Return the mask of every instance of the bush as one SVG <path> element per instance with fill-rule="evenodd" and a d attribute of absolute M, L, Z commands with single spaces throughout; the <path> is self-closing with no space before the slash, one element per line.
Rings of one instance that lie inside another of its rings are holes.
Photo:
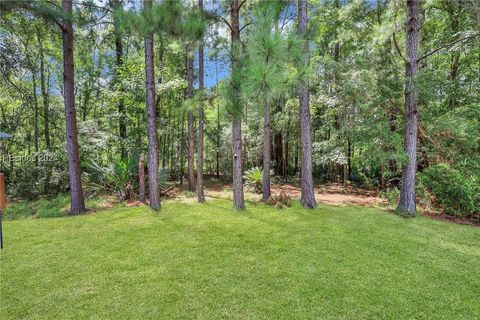
<path fill-rule="evenodd" d="M 450 215 L 471 217 L 480 215 L 480 182 L 478 177 L 465 175 L 464 173 L 446 164 L 437 164 L 423 171 L 419 176 L 422 184 L 432 193 L 435 198 L 436 203 L 442 207 L 445 213 Z"/>
<path fill-rule="evenodd" d="M 86 171 L 83 175 L 84 190 L 88 198 L 104 194 L 112 194 L 116 196 L 119 201 L 132 200 L 136 197 L 133 191 L 138 179 L 138 170 L 139 158 L 138 153 L 132 153 L 126 160 L 120 159 L 116 161 L 108 167 L 103 167 L 92 160 L 88 161 L 85 165 Z"/>
<path fill-rule="evenodd" d="M 8 185 L 7 190 L 9 196 L 26 200 L 32 200 L 37 199 L 44 195 L 51 196 L 60 194 L 68 191 L 69 187 L 68 170 L 68 165 L 65 159 L 61 158 L 56 152 L 42 151 L 27 157 L 30 159 L 19 160 L 14 162 L 15 165 L 12 171 L 7 165 L 6 176 Z M 37 165 L 33 160 L 36 155 L 40 159 Z M 28 156 L 20 155 L 23 158 Z"/>
<path fill-rule="evenodd" d="M 263 183 L 263 172 L 260 168 L 256 167 L 253 168 L 245 172 L 244 178 L 246 187 L 252 192 L 259 194 L 263 192 L 262 181 Z"/>
<path fill-rule="evenodd" d="M 381 198 L 383 198 L 387 200 L 389 206 L 394 208 L 395 207 L 397 206 L 399 201 L 400 195 L 400 191 L 398 188 L 392 187 L 394 188 L 389 188 L 381 192 Z"/>

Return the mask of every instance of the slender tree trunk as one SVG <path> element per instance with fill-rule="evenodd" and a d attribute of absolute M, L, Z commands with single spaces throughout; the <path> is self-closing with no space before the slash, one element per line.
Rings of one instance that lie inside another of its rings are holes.
<path fill-rule="evenodd" d="M 270 102 L 268 97 L 265 102 L 264 115 L 264 129 L 263 152 L 263 182 L 262 180 L 263 193 L 262 200 L 266 201 L 270 198 L 271 194 L 270 169 L 270 164 L 271 151 L 270 147 L 271 139 L 271 123 Z"/>
<path fill-rule="evenodd" d="M 40 34 L 40 30 L 37 29 L 37 37 L 39 49 L 40 71 L 40 83 L 42 98 L 43 109 L 44 123 L 44 136 L 46 149 L 50 151 L 50 143 L 49 120 L 49 95 L 48 90 L 46 85 L 45 68 L 45 58 L 43 48 L 43 40 Z M 46 164 L 46 176 L 44 184 L 44 193 L 47 194 L 50 192 L 50 182 L 52 170 L 51 165 L 48 161 Z"/>
<path fill-rule="evenodd" d="M 39 108 L 37 96 L 37 90 L 36 71 L 34 66 L 32 69 L 32 84 L 33 89 L 32 96 L 34 108 L 34 141 L 35 161 L 35 165 L 38 166 L 39 138 L 40 134 L 39 125 Z"/>
<path fill-rule="evenodd" d="M 37 34 L 39 48 L 40 70 L 40 79 L 42 99 L 43 106 L 44 120 L 44 137 L 47 151 L 50 148 L 50 143 L 49 120 L 49 94 L 46 86 L 45 75 L 45 63 L 44 58 L 43 43 L 42 39 L 40 35 L 38 30 L 38 36 Z"/>
<path fill-rule="evenodd" d="M 122 159 L 126 159 L 128 155 L 127 154 L 127 150 L 125 145 L 127 137 L 126 112 L 124 102 L 122 98 L 118 103 L 119 123 L 119 134 L 121 142 L 120 150 Z M 115 50 L 116 56 L 116 81 L 119 82 L 119 72 L 123 64 L 123 51 L 122 36 L 118 19 L 114 17 Z M 114 9 L 121 7 L 121 3 L 120 0 L 113 0 L 111 7 Z"/>
<path fill-rule="evenodd" d="M 220 160 L 220 137 L 221 133 L 220 120 L 220 107 L 221 106 L 217 105 L 217 133 L 216 142 L 217 146 L 216 155 L 216 177 L 219 178 L 220 176 L 219 166 Z"/>
<path fill-rule="evenodd" d="M 219 166 L 220 150 L 220 138 L 221 134 L 220 117 L 220 107 L 217 103 L 217 126 L 216 147 L 216 177 L 219 178 L 220 176 Z M 215 65 L 216 83 L 216 90 L 218 93 L 218 81 L 219 83 L 218 74 L 218 68 L 217 61 L 215 61 Z"/>
<path fill-rule="evenodd" d="M 407 0 L 406 31 L 407 35 L 406 39 L 407 57 L 405 83 L 405 117 L 406 119 L 404 133 L 404 145 L 405 151 L 409 157 L 409 161 L 403 170 L 402 175 L 402 179 L 400 201 L 397 210 L 401 215 L 412 216 L 416 214 L 415 188 L 416 168 L 417 137 L 418 119 L 418 103 L 417 90 L 414 82 L 418 70 L 417 55 L 419 36 L 420 23 L 419 16 L 419 0 Z"/>
<path fill-rule="evenodd" d="M 183 112 L 182 115 L 181 126 L 180 155 L 180 184 L 183 188 L 184 172 L 184 152 L 185 148 L 184 144 L 185 140 L 185 112 Z"/>
<path fill-rule="evenodd" d="M 81 179 L 81 174 L 79 150 L 77 129 L 77 125 L 74 94 L 74 54 L 73 49 L 72 0 L 63 0 L 63 11 L 64 17 L 63 26 L 63 49 L 64 71 L 64 100 L 65 108 L 66 130 L 67 154 L 69 170 L 71 201 L 70 215 L 75 215 L 85 211 L 85 205 Z"/>
<path fill-rule="evenodd" d="M 242 149 L 241 126 L 241 111 L 240 111 L 233 115 L 232 128 L 232 146 L 233 164 L 232 168 L 233 178 L 233 205 L 236 210 L 241 210 L 245 209 L 244 198 L 242 166 Z M 231 52 L 233 53 L 238 52 L 240 44 L 239 10 L 239 4 L 238 0 L 230 0 L 231 34 Z M 231 67 L 233 73 L 237 72 L 239 65 L 238 57 L 232 56 Z M 238 101 L 237 92 L 235 95 L 233 103 L 236 107 L 240 108 L 240 102 Z M 234 90 L 239 90 L 239 88 L 234 88 Z"/>
<path fill-rule="evenodd" d="M 145 201 L 145 169 L 144 171 L 145 164 L 144 166 L 145 160 L 144 155 L 142 152 L 140 156 L 139 167 L 139 199 L 143 204 Z"/>
<path fill-rule="evenodd" d="M 301 145 L 302 158 L 301 173 L 301 203 L 304 208 L 316 208 L 316 201 L 314 195 L 314 190 L 312 168 L 312 148 L 311 125 L 309 103 L 309 99 L 308 84 L 305 84 L 300 90 L 299 96 L 300 112 Z M 309 50 L 307 36 L 307 0 L 299 0 L 298 5 L 298 32 L 304 39 L 305 44 L 304 46 L 305 60 L 308 60 Z"/>
<path fill-rule="evenodd" d="M 283 158 L 284 153 L 283 146 L 284 148 L 283 139 L 283 132 L 280 130 L 274 131 L 273 136 L 273 146 L 274 144 L 273 153 L 273 160 L 275 161 L 275 165 L 274 169 L 275 175 L 282 176 L 284 175 L 284 156 Z M 284 101 L 278 101 L 274 110 L 274 114 L 281 114 L 284 107 Z"/>
<path fill-rule="evenodd" d="M 448 105 L 451 110 L 458 107 L 458 88 L 459 84 L 457 78 L 459 68 L 460 64 L 460 51 L 455 51 L 452 55 L 452 60 L 449 72 L 449 79 L 451 82 L 451 86 L 449 90 L 448 99 Z M 450 2 L 446 2 L 447 11 L 449 15 L 450 21 L 450 27 L 453 34 L 457 34 L 459 31 L 459 25 L 460 23 L 459 18 L 459 14 L 457 10 L 457 4 L 455 0 Z"/>
<path fill-rule="evenodd" d="M 147 34 L 145 37 L 145 62 L 146 84 L 146 96 L 147 118 L 149 149 L 148 179 L 149 185 L 150 207 L 154 210 L 159 210 L 161 205 L 160 200 L 157 176 L 158 172 L 158 142 L 156 124 L 155 92 L 154 61 L 154 53 L 153 34 Z M 145 10 L 149 10 L 152 5 L 152 0 L 144 0 L 144 6 Z"/>
<path fill-rule="evenodd" d="M 194 158 L 195 154 L 194 137 L 194 117 L 193 113 L 190 109 L 188 112 L 188 174 L 189 192 L 195 192 L 195 184 Z M 187 84 L 188 82 L 187 91 L 187 99 L 193 99 L 193 93 L 194 71 L 193 69 L 194 59 L 192 45 L 188 43 L 186 53 Z"/>
<path fill-rule="evenodd" d="M 198 135 L 197 158 L 197 194 L 198 202 L 202 203 L 205 202 L 204 188 L 203 171 L 203 160 L 204 131 L 204 116 L 203 99 L 200 102 L 198 113 Z M 199 67 L 198 65 L 199 89 L 202 93 L 204 89 L 204 54 L 203 39 L 201 39 L 198 50 Z M 198 0 L 199 10 L 203 11 L 203 0 Z"/>
<path fill-rule="evenodd" d="M 284 162 L 284 182 L 287 183 L 288 183 L 289 155 L 289 149 L 290 127 L 290 116 L 287 122 L 285 136 L 285 148 L 284 153 L 285 157 Z"/>

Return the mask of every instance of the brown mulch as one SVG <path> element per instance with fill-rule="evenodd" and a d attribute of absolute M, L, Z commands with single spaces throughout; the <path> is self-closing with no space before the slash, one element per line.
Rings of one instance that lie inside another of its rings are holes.
<path fill-rule="evenodd" d="M 421 215 L 423 215 L 429 218 L 436 220 L 444 221 L 457 224 L 474 226 L 476 227 L 480 227 L 480 219 L 476 218 L 460 217 L 451 216 L 438 212 L 434 212 L 426 210 L 421 212 Z"/>

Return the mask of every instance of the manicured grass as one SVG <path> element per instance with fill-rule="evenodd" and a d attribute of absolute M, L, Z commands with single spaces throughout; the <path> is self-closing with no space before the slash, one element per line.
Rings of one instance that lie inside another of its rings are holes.
<path fill-rule="evenodd" d="M 144 208 L 121 208 L 86 216 L 8 221 L 4 224 L 6 247 L 1 254 L 1 319 L 8 319 L 112 319 L 219 319 L 480 319 L 480 229 L 421 218 L 406 220 L 376 208 L 322 206 L 314 210 L 302 210 L 297 203 L 291 209 L 279 211 L 267 206 L 250 204 L 245 212 L 234 212 L 228 200 L 216 200 L 203 205 L 179 203 L 166 203 L 159 214 Z"/>

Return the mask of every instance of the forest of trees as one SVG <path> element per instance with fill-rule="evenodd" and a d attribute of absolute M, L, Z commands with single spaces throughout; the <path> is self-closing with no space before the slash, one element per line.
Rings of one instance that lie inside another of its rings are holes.
<path fill-rule="evenodd" d="M 442 208 L 447 214 L 478 217 L 480 210 L 480 3 L 476 0 L 228 0 L 60 0 L 14 1 L 0 0 L 0 131 L 13 135 L 13 139 L 3 141 L 1 169 L 6 174 L 10 197 L 31 199 L 70 193 L 72 215 L 86 211 L 85 198 L 105 192 L 118 194 L 125 200 L 146 187 L 149 205 L 157 211 L 161 206 L 161 191 L 167 183 L 186 183 L 189 191 L 196 192 L 199 202 L 205 201 L 205 180 L 215 177 L 232 184 L 233 205 L 237 210 L 245 209 L 244 190 L 245 172 L 254 170 L 261 171 L 263 200 L 269 200 L 272 183 L 291 183 L 300 185 L 302 207 L 315 208 L 314 185 L 333 182 L 375 190 L 396 201 L 398 214 L 415 216 L 418 204 L 427 201 Z M 142 185 L 139 163 L 145 163 L 146 186 Z M 30 156 L 33 161 L 16 161 L 7 155 Z"/>

